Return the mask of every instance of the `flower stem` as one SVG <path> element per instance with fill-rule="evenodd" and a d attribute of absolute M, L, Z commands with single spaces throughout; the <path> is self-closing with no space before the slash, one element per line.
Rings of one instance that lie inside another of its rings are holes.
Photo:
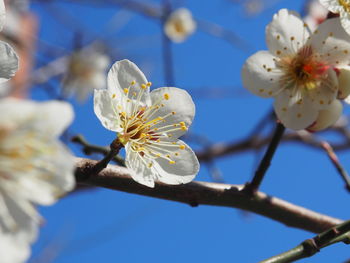
<path fill-rule="evenodd" d="M 251 182 L 248 182 L 245 186 L 243 190 L 244 191 L 250 194 L 254 193 L 258 190 L 261 183 L 263 179 L 265 174 L 271 163 L 271 161 L 284 133 L 285 129 L 285 127 L 279 122 L 278 122 L 273 136 L 271 141 L 266 152 L 255 173 L 254 177 Z"/>
<path fill-rule="evenodd" d="M 122 143 L 120 142 L 118 138 L 117 137 L 110 145 L 110 150 L 108 154 L 101 160 L 97 163 L 95 165 L 92 170 L 93 174 L 97 174 L 105 168 L 106 168 L 108 164 L 119 152 L 122 147 L 124 147 Z"/>

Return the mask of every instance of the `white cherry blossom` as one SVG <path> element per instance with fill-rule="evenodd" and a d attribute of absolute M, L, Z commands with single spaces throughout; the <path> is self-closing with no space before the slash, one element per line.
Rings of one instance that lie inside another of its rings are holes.
<path fill-rule="evenodd" d="M 195 106 L 189 94 L 184 90 L 172 87 L 165 87 L 149 91 L 151 84 L 135 64 L 127 60 L 115 62 L 108 75 L 108 90 L 95 90 L 94 97 L 94 111 L 104 127 L 118 133 L 119 141 L 125 146 L 126 154 L 126 165 L 131 171 L 131 175 L 134 180 L 149 187 L 153 187 L 156 180 L 168 184 L 178 184 L 187 183 L 193 180 L 199 170 L 199 163 L 192 149 L 178 138 L 186 132 L 193 119 L 195 112 Z"/>
<path fill-rule="evenodd" d="M 350 1 L 348 0 L 320 0 L 320 3 L 326 8 L 333 13 L 338 14 L 339 14 L 340 18 L 341 24 L 347 33 L 350 34 Z"/>
<path fill-rule="evenodd" d="M 260 51 L 248 58 L 242 70 L 243 85 L 254 94 L 263 97 L 275 97 L 274 108 L 278 117 L 286 127 L 296 130 L 308 128 L 316 121 L 321 111 L 329 109 L 334 101 L 343 96 L 346 88 L 339 85 L 338 76 L 341 70 L 349 65 L 350 57 L 350 37 L 340 25 L 339 19 L 335 18 L 327 20 L 321 24 L 315 32 L 311 33 L 307 25 L 302 21 L 297 13 L 283 9 L 273 16 L 273 21 L 266 27 L 266 38 L 269 51 Z M 328 122 L 329 126 L 338 119 L 334 118 L 332 123 Z"/>
<path fill-rule="evenodd" d="M 2 41 L 0 41 L 0 84 L 4 83 L 5 82 L 14 76 L 18 68 L 18 58 L 15 52 L 12 47 L 8 44 Z M 5 24 L 6 15 L 5 10 L 4 0 L 0 0 L 0 31 L 2 30 Z"/>
<path fill-rule="evenodd" d="M 67 72 L 65 77 L 63 81 L 63 94 L 67 97 L 74 95 L 76 95 L 79 101 L 81 102 L 85 101 L 94 89 L 101 89 L 105 88 L 105 76 L 107 68 L 110 62 L 109 57 L 104 54 L 93 48 L 87 48 L 82 50 L 77 51 L 70 56 L 67 61 Z"/>
<path fill-rule="evenodd" d="M 0 255 L 1 263 L 17 263 L 24 262 L 30 256 L 30 244 L 36 239 L 38 227 L 41 219 L 34 205 L 51 205 L 61 196 L 74 187 L 74 161 L 72 156 L 64 146 L 58 141 L 58 137 L 71 121 L 73 117 L 73 111 L 69 104 L 60 102 L 35 103 L 31 101 L 21 101 L 13 99 L 2 99 L 0 103 L 0 156 Z"/>
<path fill-rule="evenodd" d="M 184 8 L 179 8 L 171 13 L 167 19 L 167 20 L 164 26 L 164 30 L 167 36 L 174 42 L 180 43 L 184 41 L 192 34 L 193 34 L 196 29 L 196 23 L 193 18 L 191 13 L 188 9 Z"/>

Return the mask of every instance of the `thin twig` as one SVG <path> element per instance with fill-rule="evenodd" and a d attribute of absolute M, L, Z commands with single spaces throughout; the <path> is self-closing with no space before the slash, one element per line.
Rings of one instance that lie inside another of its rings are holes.
<path fill-rule="evenodd" d="M 86 185 L 102 187 L 125 192 L 185 203 L 193 206 L 204 205 L 208 205 L 230 207 L 241 209 L 259 214 L 289 226 L 298 228 L 317 233 L 324 231 L 342 222 L 341 220 L 327 216 L 267 195 L 261 192 L 257 192 L 254 196 L 250 196 L 241 191 L 243 185 L 234 185 L 217 183 L 201 182 L 193 182 L 183 185 L 168 185 L 156 182 L 155 187 L 150 188 L 137 183 L 131 177 L 128 169 L 120 166 L 110 165 L 98 174 L 92 174 L 83 180 L 79 181 L 79 178 L 84 178 L 84 173 L 89 172 L 89 168 L 95 165 L 96 161 L 77 158 L 76 173 L 81 173 L 82 176 L 78 176 L 78 183 Z"/>
<path fill-rule="evenodd" d="M 340 163 L 338 158 L 330 144 L 327 142 L 323 142 L 322 144 L 322 148 L 326 151 L 329 158 L 333 164 L 344 181 L 345 183 L 345 189 L 350 192 L 350 179 L 349 175 L 345 169 Z"/>
<path fill-rule="evenodd" d="M 278 146 L 284 133 L 285 129 L 284 125 L 282 123 L 278 122 L 273 136 L 271 141 L 265 154 L 258 168 L 255 173 L 254 177 L 251 182 L 247 183 L 244 189 L 244 191 L 246 191 L 250 193 L 253 193 L 257 191 L 271 163 L 271 161 Z"/>
<path fill-rule="evenodd" d="M 162 44 L 162 49 L 164 76 L 164 80 L 166 84 L 166 86 L 171 86 L 169 87 L 175 86 L 173 66 L 172 45 L 172 43 L 165 33 L 164 30 L 164 26 L 168 17 L 171 12 L 171 5 L 170 1 L 166 0 L 163 0 L 163 14 L 161 22 L 161 26 Z"/>
<path fill-rule="evenodd" d="M 82 145 L 83 147 L 82 151 L 87 155 L 90 155 L 94 153 L 99 153 L 104 155 L 104 156 L 108 155 L 108 154 L 110 151 L 109 147 L 104 147 L 96 145 L 91 144 L 88 142 L 86 140 L 82 135 L 78 134 L 78 135 L 72 137 L 71 140 L 73 142 Z M 117 155 L 113 157 L 112 161 L 113 161 L 122 166 L 125 166 L 125 161 L 121 156 Z"/>
<path fill-rule="evenodd" d="M 308 239 L 304 241 L 296 247 L 288 251 L 260 262 L 261 263 L 284 263 L 293 262 L 303 258 L 310 257 L 319 252 L 321 248 L 323 248 L 335 243 L 339 242 L 343 242 L 349 244 L 350 242 L 350 220 L 337 226 L 333 227 L 326 231 L 314 237 L 315 238 Z"/>
<path fill-rule="evenodd" d="M 106 168 L 109 163 L 119 152 L 123 145 L 119 140 L 120 139 L 115 139 L 110 145 L 110 150 L 108 153 L 102 160 L 98 161 L 93 165 L 86 167 L 85 168 L 83 172 L 77 172 L 75 173 L 77 182 L 78 181 L 85 180 L 94 174 L 99 174 L 102 170 Z"/>

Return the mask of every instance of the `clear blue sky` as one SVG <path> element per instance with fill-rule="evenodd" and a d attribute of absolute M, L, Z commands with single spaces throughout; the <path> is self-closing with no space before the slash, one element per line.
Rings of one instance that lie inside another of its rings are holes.
<path fill-rule="evenodd" d="M 61 263 L 82 262 L 169 262 L 214 262 L 253 263 L 284 251 L 313 236 L 312 233 L 290 228 L 260 216 L 229 208 L 202 206 L 195 208 L 182 204 L 102 189 L 70 195 L 53 206 L 39 209 L 46 220 L 41 230 L 40 238 L 33 248 L 33 259 L 43 255 L 54 256 L 53 262 Z M 280 8 L 287 8 L 300 11 L 304 1 L 279 1 L 259 15 L 250 17 L 244 14 L 243 8 L 227 0 L 209 1 L 188 0 L 183 2 L 197 19 L 211 21 L 233 31 L 252 46 L 248 51 L 243 51 L 222 40 L 198 31 L 183 44 L 173 45 L 176 86 L 187 89 L 193 95 L 197 112 L 191 132 L 204 136 L 212 142 L 226 142 L 242 139 L 271 108 L 271 100 L 258 98 L 250 94 L 241 87 L 240 73 L 241 67 L 247 57 L 257 51 L 265 48 L 265 27 Z M 299 145 L 283 144 L 278 150 L 262 187 L 262 191 L 317 211 L 345 219 L 350 217 L 348 206 L 350 197 L 343 188 L 343 184 L 335 170 L 323 153 Z M 58 7 L 73 16 L 75 26 L 89 29 L 89 34 L 83 36 L 85 44 L 103 35 L 114 48 L 114 60 L 127 58 L 139 65 L 156 88 L 165 85 L 162 68 L 160 23 L 134 13 L 121 14 L 131 19 L 117 32 L 107 32 L 105 25 L 121 9 L 114 7 L 99 8 L 65 3 L 53 6 L 56 12 Z M 77 116 L 71 130 L 84 134 L 91 144 L 108 145 L 114 138 L 114 134 L 102 127 L 93 112 L 92 98 L 83 105 L 73 102 Z M 218 159 L 215 163 L 222 173 L 226 183 L 243 184 L 251 177 L 261 153 L 250 152 Z M 40 38 L 50 43 L 65 48 L 68 52 L 72 47 L 73 36 L 43 5 L 35 3 L 31 7 L 41 20 Z M 317 263 L 342 262 L 350 258 L 349 248 L 342 243 L 323 250 L 317 255 L 301 262 Z M 226 96 L 214 98 L 205 94 L 202 87 L 225 87 Z M 204 164 L 196 180 L 212 181 Z M 350 168 L 349 153 L 344 153 L 339 156 L 346 167 Z M 44 93 L 37 89 L 32 94 L 34 99 L 47 99 Z M 83 156 L 78 147 L 72 147 L 77 156 Z"/>

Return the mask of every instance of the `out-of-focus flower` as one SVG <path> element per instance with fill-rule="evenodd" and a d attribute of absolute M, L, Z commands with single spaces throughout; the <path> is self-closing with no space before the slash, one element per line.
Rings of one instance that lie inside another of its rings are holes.
<path fill-rule="evenodd" d="M 18 68 L 18 58 L 15 52 L 12 47 L 8 44 L 2 41 L 0 41 L 0 84 L 4 83 L 5 82 L 14 76 Z M 3 28 L 5 23 L 5 18 L 6 18 L 4 1 L 0 0 L 0 32 Z"/>
<path fill-rule="evenodd" d="M 173 42 L 180 43 L 184 41 L 192 34 L 193 34 L 196 29 L 196 23 L 193 18 L 191 13 L 188 9 L 184 8 L 179 8 L 171 13 L 168 18 L 164 26 L 164 30 L 169 39 L 171 39 Z"/>
<path fill-rule="evenodd" d="M 194 117 L 195 107 L 190 95 L 184 90 L 172 87 L 160 88 L 149 92 L 151 84 L 135 64 L 127 60 L 122 60 L 114 64 L 108 75 L 108 90 L 95 90 L 94 97 L 94 111 L 104 127 L 118 133 L 119 140 L 126 148 L 126 166 L 131 169 L 131 175 L 134 180 L 149 187 L 153 187 L 156 180 L 168 184 L 178 184 L 187 183 L 193 180 L 199 170 L 199 163 L 192 149 L 178 138 L 186 132 Z"/>
<path fill-rule="evenodd" d="M 296 130 L 308 128 L 319 118 L 320 111 L 329 110 L 335 99 L 346 97 L 347 88 L 339 85 L 338 75 L 342 68 L 348 65 L 350 57 L 350 37 L 341 26 L 338 18 L 331 19 L 324 21 L 312 35 L 307 26 L 296 13 L 283 9 L 274 16 L 273 21 L 266 27 L 266 37 L 269 51 L 261 51 L 249 57 L 242 69 L 242 77 L 244 86 L 253 93 L 262 97 L 275 97 L 274 108 L 278 117 L 286 127 Z M 332 121 L 328 121 L 329 126 L 337 120 L 335 117 Z"/>
<path fill-rule="evenodd" d="M 347 33 L 350 34 L 350 1 L 348 0 L 320 0 L 320 3 L 326 8 L 333 13 L 338 14 L 339 14 L 341 24 Z"/>
<path fill-rule="evenodd" d="M 76 95 L 79 101 L 81 102 L 85 101 L 88 97 L 90 93 L 92 93 L 94 89 L 100 89 L 105 88 L 105 78 L 106 70 L 110 62 L 109 58 L 104 54 L 92 48 L 89 48 L 73 53 L 68 60 L 67 71 L 66 75 L 63 81 L 63 92 L 64 96 L 68 97 L 74 95 Z"/>
<path fill-rule="evenodd" d="M 58 141 L 58 137 L 71 121 L 73 117 L 73 111 L 69 104 L 61 102 L 51 102 L 39 104 L 29 101 L 23 101 L 12 99 L 2 99 L 0 103 L 0 156 L 0 252 L 2 263 L 11 263 L 24 262 L 30 254 L 30 245 L 36 238 L 38 225 L 40 221 L 40 217 L 35 208 L 34 204 L 45 205 L 51 205 L 58 198 L 74 187 L 74 179 L 73 175 L 74 165 L 73 158 L 66 148 Z"/>
<path fill-rule="evenodd" d="M 311 0 L 307 2 L 306 10 L 306 14 L 307 14 L 303 19 L 313 33 L 316 29 L 317 29 L 318 25 L 322 23 L 327 17 L 328 11 L 324 6 L 320 4 L 319 0 Z"/>

